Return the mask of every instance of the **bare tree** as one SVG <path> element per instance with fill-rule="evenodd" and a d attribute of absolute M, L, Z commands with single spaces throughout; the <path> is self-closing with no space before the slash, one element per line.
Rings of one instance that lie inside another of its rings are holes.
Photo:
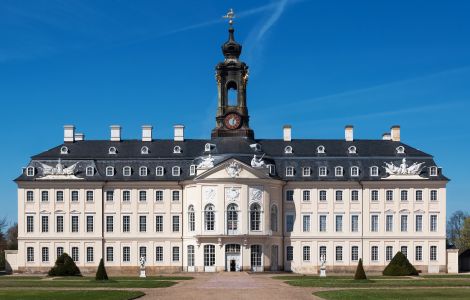
<path fill-rule="evenodd" d="M 453 213 L 448 220 L 447 225 L 447 238 L 448 244 L 453 245 L 458 248 L 460 249 L 463 245 L 462 244 L 462 230 L 464 226 L 465 219 L 470 216 L 469 215 L 469 214 L 460 210 Z"/>
<path fill-rule="evenodd" d="M 15 223 L 11 226 L 10 226 L 7 232 L 7 249 L 10 250 L 18 250 L 18 225 L 19 224 Z"/>

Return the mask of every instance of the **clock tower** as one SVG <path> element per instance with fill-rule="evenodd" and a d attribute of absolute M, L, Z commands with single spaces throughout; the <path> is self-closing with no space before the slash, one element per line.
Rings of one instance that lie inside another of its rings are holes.
<path fill-rule="evenodd" d="M 222 45 L 222 51 L 225 58 L 223 62 L 218 63 L 216 67 L 216 77 L 218 92 L 218 105 L 216 117 L 216 126 L 212 131 L 211 138 L 226 137 L 239 137 L 253 139 L 254 135 L 253 130 L 249 128 L 249 120 L 248 111 L 246 103 L 246 89 L 248 78 L 248 66 L 243 62 L 239 60 L 242 49 L 241 45 L 235 41 L 234 34 L 233 21 L 234 15 L 232 10 L 224 17 L 229 19 L 229 40 Z"/>

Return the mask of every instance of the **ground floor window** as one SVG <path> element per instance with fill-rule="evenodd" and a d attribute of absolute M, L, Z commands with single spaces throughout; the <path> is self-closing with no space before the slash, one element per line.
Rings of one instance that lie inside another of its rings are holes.
<path fill-rule="evenodd" d="M 57 247 L 56 251 L 57 257 L 60 257 L 64 252 L 64 248 L 62 247 Z"/>
<path fill-rule="evenodd" d="M 254 267 L 258 267 L 262 266 L 262 246 L 260 245 L 252 245 L 251 248 L 251 266 Z"/>
<path fill-rule="evenodd" d="M 343 259 L 343 247 L 341 246 L 336 246 L 335 253 L 336 262 L 337 261 L 342 261 Z"/>
<path fill-rule="evenodd" d="M 310 246 L 304 246 L 303 249 L 303 261 L 310 261 Z"/>
<path fill-rule="evenodd" d="M 34 262 L 34 248 L 32 247 L 27 247 L 27 262 Z"/>
<path fill-rule="evenodd" d="M 377 261 L 379 260 L 378 255 L 378 246 L 372 246 L 371 249 L 371 261 Z"/>
<path fill-rule="evenodd" d="M 156 255 L 155 255 L 157 263 L 158 262 L 162 262 L 163 260 L 163 247 L 161 246 L 157 246 L 156 249 Z"/>
<path fill-rule="evenodd" d="M 204 266 L 214 266 L 215 264 L 215 245 L 204 245 Z"/>
<path fill-rule="evenodd" d="M 320 260 L 324 259 L 326 260 L 327 255 L 326 257 L 327 251 L 326 246 L 320 246 L 319 249 L 319 258 Z"/>
<path fill-rule="evenodd" d="M 288 261 L 292 261 L 293 259 L 293 246 L 287 246 L 286 249 L 286 260 Z"/>
<path fill-rule="evenodd" d="M 351 260 L 353 261 L 357 261 L 358 259 L 358 246 L 352 246 L 351 249 Z"/>
<path fill-rule="evenodd" d="M 93 247 L 87 247 L 87 262 L 93 262 L 94 260 L 94 251 Z"/>
<path fill-rule="evenodd" d="M 401 251 L 404 256 L 407 257 L 407 246 L 401 246 Z"/>
<path fill-rule="evenodd" d="M 77 247 L 72 247 L 71 251 L 72 253 L 72 258 L 74 262 L 78 262 L 79 260 L 79 248 Z"/>
<path fill-rule="evenodd" d="M 192 245 L 188 245 L 187 248 L 188 262 L 188 266 L 194 266 L 195 255 L 194 246 Z"/>
<path fill-rule="evenodd" d="M 437 246 L 430 246 L 430 260 L 432 261 L 436 261 L 437 259 Z"/>
<path fill-rule="evenodd" d="M 179 261 L 180 260 L 179 257 L 180 253 L 179 252 L 179 247 L 175 246 L 177 247 L 173 247 L 172 250 L 172 259 L 175 263 L 175 261 Z"/>
<path fill-rule="evenodd" d="M 123 246 L 123 262 L 130 262 L 130 248 L 129 246 L 125 246 L 124 248 Z"/>
<path fill-rule="evenodd" d="M 42 250 L 42 262 L 49 262 L 49 248 L 47 247 L 43 247 Z"/>
<path fill-rule="evenodd" d="M 392 260 L 393 256 L 393 247 L 391 246 L 386 246 L 386 260 L 388 261 Z"/>
<path fill-rule="evenodd" d="M 114 251 L 113 247 L 107 247 L 106 250 L 106 259 L 108 262 L 112 262 L 114 259 Z"/>
<path fill-rule="evenodd" d="M 422 246 L 416 246 L 416 248 L 415 257 L 416 261 L 421 261 L 422 259 Z"/>
<path fill-rule="evenodd" d="M 141 257 L 142 257 L 146 258 L 147 248 L 145 246 L 141 246 L 140 248 L 139 246 L 139 260 L 140 258 Z"/>

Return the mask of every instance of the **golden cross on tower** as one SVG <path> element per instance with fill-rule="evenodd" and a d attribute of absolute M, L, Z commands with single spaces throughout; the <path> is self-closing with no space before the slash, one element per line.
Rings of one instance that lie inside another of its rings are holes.
<path fill-rule="evenodd" d="M 230 8 L 226 15 L 222 16 L 224 17 L 222 18 L 229 19 L 229 25 L 231 26 L 233 23 L 233 19 L 235 18 L 235 14 L 232 8 Z"/>

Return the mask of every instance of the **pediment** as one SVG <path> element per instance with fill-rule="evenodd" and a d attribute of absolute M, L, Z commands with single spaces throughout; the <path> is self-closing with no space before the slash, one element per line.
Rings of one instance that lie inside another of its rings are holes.
<path fill-rule="evenodd" d="M 407 209 L 403 209 L 399 211 L 399 213 L 404 214 L 408 214 L 411 212 Z"/>
<path fill-rule="evenodd" d="M 416 214 L 423 214 L 426 212 L 424 210 L 420 209 L 416 210 L 413 212 Z"/>
<path fill-rule="evenodd" d="M 394 210 L 390 209 L 389 209 L 384 212 L 387 214 L 393 214 L 396 212 Z"/>
<path fill-rule="evenodd" d="M 206 170 L 198 170 L 198 176 L 193 180 L 222 180 L 227 179 L 231 180 L 242 179 L 271 179 L 268 174 L 268 169 L 260 169 L 254 168 L 236 159 L 232 158 L 221 162 L 217 165 L 210 169 Z"/>

